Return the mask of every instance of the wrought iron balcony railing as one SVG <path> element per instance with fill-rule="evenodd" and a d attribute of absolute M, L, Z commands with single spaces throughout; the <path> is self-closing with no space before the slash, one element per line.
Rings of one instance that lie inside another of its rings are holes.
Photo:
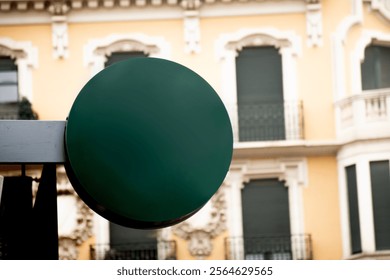
<path fill-rule="evenodd" d="M 280 102 L 256 104 L 239 105 L 238 110 L 239 136 L 239 141 L 261 141 L 284 140 L 298 140 L 303 139 L 303 106 L 301 101 L 286 101 L 284 102 Z"/>
<path fill-rule="evenodd" d="M 307 234 L 301 234 L 303 235 L 281 236 L 270 236 L 235 238 L 227 238 L 225 241 L 225 245 L 226 259 L 244 259 L 248 260 L 252 259 L 269 260 L 303 260 L 312 259 L 312 251 L 311 236 Z"/>
<path fill-rule="evenodd" d="M 172 260 L 176 259 L 176 241 L 160 241 L 157 243 L 133 243 L 116 245 L 108 244 L 96 244 L 90 246 L 90 258 L 94 260 L 160 260 L 164 259 L 165 260 L 169 259 Z"/>

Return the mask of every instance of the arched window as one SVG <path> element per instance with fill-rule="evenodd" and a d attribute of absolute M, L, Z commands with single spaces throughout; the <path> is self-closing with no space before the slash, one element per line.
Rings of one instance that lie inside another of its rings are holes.
<path fill-rule="evenodd" d="M 365 50 L 364 60 L 361 64 L 362 86 L 362 90 L 368 90 L 386 88 L 390 88 L 390 47 L 377 45 L 369 45 Z"/>
<path fill-rule="evenodd" d="M 239 135 L 239 141 L 245 141 L 281 140 L 286 139 L 283 87 L 282 58 L 278 49 L 272 46 L 262 46 L 260 47 L 244 47 L 238 54 L 236 58 L 237 97 L 238 113 Z"/>

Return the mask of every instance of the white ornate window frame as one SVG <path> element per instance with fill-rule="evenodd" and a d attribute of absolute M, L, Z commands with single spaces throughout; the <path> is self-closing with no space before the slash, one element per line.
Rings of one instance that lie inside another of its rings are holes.
<path fill-rule="evenodd" d="M 227 210 L 227 227 L 229 232 L 229 236 L 235 241 L 231 243 L 229 250 L 233 259 L 244 259 L 244 251 L 242 242 L 243 234 L 242 205 L 241 191 L 250 180 L 258 179 L 277 178 L 281 181 L 285 181 L 285 185 L 288 189 L 290 224 L 291 235 L 304 235 L 304 229 L 303 189 L 308 184 L 307 173 L 307 161 L 303 158 L 292 158 L 290 159 L 260 160 L 233 161 L 229 172 L 225 180 L 227 188 L 226 192 Z M 300 255 L 296 252 L 306 252 L 304 243 L 292 244 L 296 247 L 292 250 L 294 253 L 293 259 L 304 259 L 309 256 Z"/>
<path fill-rule="evenodd" d="M 369 164 L 372 161 L 390 160 L 390 153 L 388 148 L 390 144 L 390 140 L 372 141 L 364 143 L 355 143 L 343 147 L 338 154 L 338 162 L 340 209 L 343 259 L 360 258 L 376 258 L 382 254 L 390 255 L 390 251 L 384 252 L 376 251 L 375 238 L 375 231 L 373 211 L 372 191 Z M 360 226 L 361 241 L 362 253 L 357 255 L 352 255 L 351 250 L 351 238 L 349 222 L 348 194 L 345 168 L 351 165 L 355 165 L 356 169 L 356 176 L 358 199 L 358 203 Z"/>
<path fill-rule="evenodd" d="M 32 76 L 32 69 L 38 67 L 38 52 L 36 47 L 33 47 L 31 42 L 25 41 L 15 41 L 10 38 L 6 37 L 0 37 L 0 55 L 8 56 L 15 60 L 15 62 L 18 68 L 18 94 L 20 99 L 26 97 L 29 101 L 33 102 Z"/>
<path fill-rule="evenodd" d="M 361 64 L 365 58 L 365 49 L 371 44 L 387 46 L 390 46 L 390 33 L 386 33 L 375 30 L 370 30 L 364 29 L 362 34 L 358 40 L 355 48 L 351 54 L 351 67 L 352 71 L 351 84 L 352 94 L 359 94 L 363 91 L 362 89 L 361 68 Z"/>
<path fill-rule="evenodd" d="M 222 69 L 221 82 L 221 97 L 227 108 L 233 127 L 234 140 L 238 143 L 238 124 L 237 101 L 236 66 L 236 57 L 238 53 L 243 47 L 256 46 L 273 46 L 279 49 L 282 57 L 283 85 L 284 101 L 298 101 L 296 59 L 301 53 L 301 38 L 292 31 L 283 31 L 272 28 L 263 28 L 261 29 L 241 29 L 234 33 L 223 34 L 216 40 L 215 47 L 216 56 L 221 62 Z"/>
<path fill-rule="evenodd" d="M 131 33 L 127 34 L 112 34 L 102 38 L 90 40 L 84 48 L 84 66 L 91 68 L 91 76 L 93 76 L 100 71 L 104 69 L 104 64 L 107 58 L 112 52 L 139 51 L 143 52 L 150 57 L 162 58 L 169 59 L 170 55 L 170 46 L 163 37 L 154 37 L 146 35 L 142 33 Z"/>

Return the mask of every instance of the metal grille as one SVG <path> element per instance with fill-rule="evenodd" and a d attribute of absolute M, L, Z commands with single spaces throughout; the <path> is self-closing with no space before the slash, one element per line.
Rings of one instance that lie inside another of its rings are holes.
<path fill-rule="evenodd" d="M 289 101 L 284 103 L 280 102 L 256 104 L 251 104 L 239 105 L 238 111 L 239 123 L 239 141 L 252 141 L 287 140 L 296 140 L 303 139 L 303 107 L 301 101 Z"/>
<path fill-rule="evenodd" d="M 225 241 L 225 245 L 226 259 L 267 260 L 295 260 L 312 259 L 312 248 L 310 235 L 304 234 L 303 235 L 281 236 L 267 236 L 244 238 L 227 238 Z"/>
<path fill-rule="evenodd" d="M 108 244 L 99 244 L 91 245 L 90 249 L 90 253 L 91 259 L 98 260 L 148 260 L 171 259 L 176 259 L 176 242 L 172 241 L 167 241 L 161 242 L 156 243 L 133 243 L 116 245 Z"/>

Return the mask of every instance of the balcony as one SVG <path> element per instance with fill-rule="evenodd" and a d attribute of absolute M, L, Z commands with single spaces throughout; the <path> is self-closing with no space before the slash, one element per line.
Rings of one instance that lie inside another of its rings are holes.
<path fill-rule="evenodd" d="M 303 139 L 303 116 L 302 112 L 303 106 L 301 101 L 286 101 L 283 103 L 277 103 L 247 104 L 239 106 L 238 114 L 239 140 L 240 142 L 253 141 L 264 141 L 287 140 L 298 140 Z"/>
<path fill-rule="evenodd" d="M 335 106 L 337 123 L 337 134 L 339 139 L 345 141 L 350 141 L 362 139 L 369 139 L 386 137 L 390 137 L 390 88 L 385 89 L 371 90 L 363 92 L 359 94 L 351 96 L 336 102 Z"/>
<path fill-rule="evenodd" d="M 172 260 L 176 259 L 176 242 L 172 241 L 161 241 L 157 243 L 134 243 L 117 245 L 103 244 L 96 244 L 90 246 L 90 258 L 93 260 Z"/>
<path fill-rule="evenodd" d="M 227 238 L 225 241 L 226 255 L 226 259 L 230 260 L 234 259 L 257 260 L 307 260 L 312 259 L 312 251 L 311 236 L 307 234 L 301 234 L 303 235 L 281 236 L 270 236 L 235 238 Z"/>

